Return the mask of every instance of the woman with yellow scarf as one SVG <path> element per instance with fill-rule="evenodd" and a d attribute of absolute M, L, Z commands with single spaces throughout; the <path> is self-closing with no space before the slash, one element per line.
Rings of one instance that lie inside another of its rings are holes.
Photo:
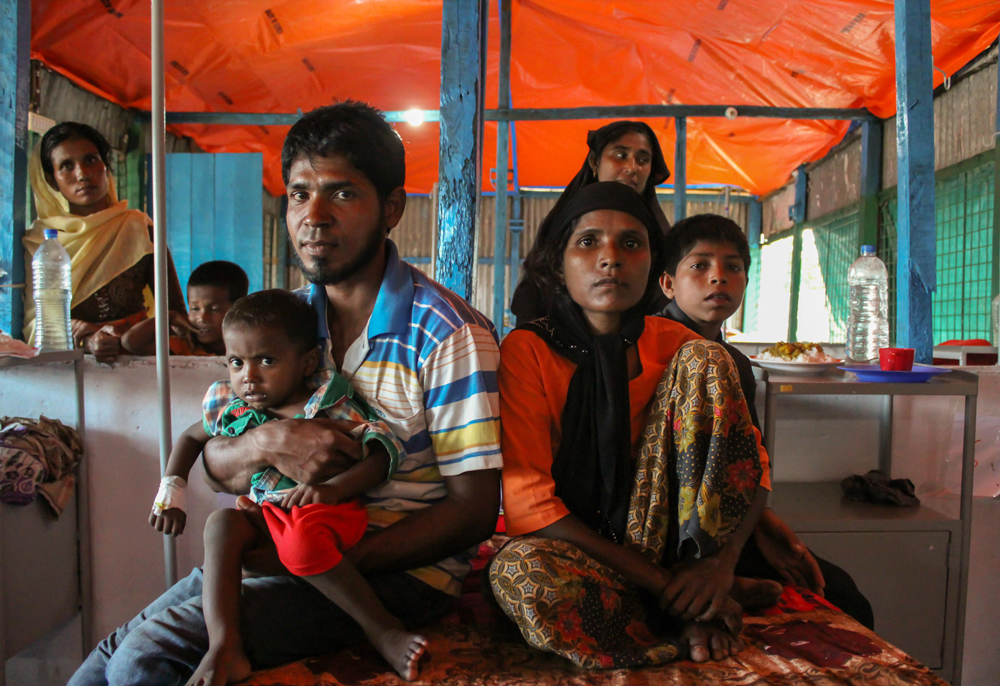
<path fill-rule="evenodd" d="M 46 133 L 32 155 L 29 171 L 38 218 L 24 236 L 27 283 L 32 283 L 32 258 L 43 241 L 45 228 L 59 230 L 58 238 L 71 257 L 72 279 L 71 318 L 74 344 L 94 354 L 99 362 L 113 362 L 122 352 L 120 338 L 132 325 L 146 318 L 144 287 L 153 289 L 154 277 L 152 222 L 144 212 L 128 209 L 127 200 L 118 201 L 109 161 L 111 148 L 102 135 L 90 126 L 73 122 L 66 122 L 55 126 Z M 168 257 L 168 308 L 186 316 L 183 296 L 172 260 Z M 25 292 L 24 335 L 30 345 L 35 335 L 35 305 L 31 290 Z"/>

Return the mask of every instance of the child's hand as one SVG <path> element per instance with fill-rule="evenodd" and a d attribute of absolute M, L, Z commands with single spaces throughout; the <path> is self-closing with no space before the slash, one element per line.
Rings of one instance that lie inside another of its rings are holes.
<path fill-rule="evenodd" d="M 176 336 L 183 338 L 189 338 L 192 332 L 196 332 L 196 328 L 191 324 L 186 313 L 171 310 L 169 313 L 169 323 L 172 333 Z"/>
<path fill-rule="evenodd" d="M 330 484 L 300 484 L 286 494 L 279 506 L 287 511 L 296 506 L 300 507 L 311 504 L 322 504 L 335 505 L 347 499 L 342 489 Z"/>
<path fill-rule="evenodd" d="M 717 554 L 679 563 L 668 569 L 671 579 L 662 592 L 659 599 L 660 607 L 668 612 L 685 620 L 696 619 L 700 621 L 708 621 L 714 618 L 723 606 L 733 585 L 733 564 Z"/>
<path fill-rule="evenodd" d="M 149 522 L 156 530 L 164 534 L 178 536 L 183 533 L 186 523 L 186 513 L 182 510 L 178 508 L 168 508 L 158 515 L 153 512 L 150 513 Z"/>

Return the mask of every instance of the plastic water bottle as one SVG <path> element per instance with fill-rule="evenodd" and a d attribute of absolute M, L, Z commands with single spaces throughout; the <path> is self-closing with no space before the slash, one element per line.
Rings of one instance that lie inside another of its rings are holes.
<path fill-rule="evenodd" d="M 889 347 L 888 298 L 888 273 L 884 264 L 876 255 L 874 246 L 866 245 L 861 247 L 861 256 L 854 261 L 849 270 L 848 282 L 850 290 L 849 300 L 850 310 L 847 328 L 847 356 L 852 362 L 868 363 L 878 360 L 880 348 Z"/>
<path fill-rule="evenodd" d="M 49 351 L 68 350 L 73 348 L 71 333 L 70 312 L 72 294 L 71 265 L 70 256 L 58 240 L 58 231 L 51 229 L 44 229 L 45 240 L 37 250 L 32 260 L 33 280 L 33 292 L 36 310 L 35 344 L 43 352 Z"/>

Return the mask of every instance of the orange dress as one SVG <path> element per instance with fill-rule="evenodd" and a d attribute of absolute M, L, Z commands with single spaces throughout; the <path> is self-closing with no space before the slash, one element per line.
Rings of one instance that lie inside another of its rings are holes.
<path fill-rule="evenodd" d="M 560 424 L 575 364 L 554 350 L 535 333 L 516 329 L 503 340 L 498 378 L 502 429 L 504 513 L 508 536 L 517 536 L 536 531 L 565 517 L 570 512 L 556 495 L 551 468 L 561 440 Z M 631 438 L 633 459 L 638 455 L 639 443 L 648 418 L 649 408 L 660 381 L 679 348 L 688 341 L 702 339 L 699 335 L 682 325 L 662 318 L 646 317 L 644 330 L 637 343 L 641 369 L 640 374 L 629 382 Z M 770 490 L 767 453 L 760 444 L 760 433 L 754 428 L 760 454 L 761 469 L 760 486 Z"/>

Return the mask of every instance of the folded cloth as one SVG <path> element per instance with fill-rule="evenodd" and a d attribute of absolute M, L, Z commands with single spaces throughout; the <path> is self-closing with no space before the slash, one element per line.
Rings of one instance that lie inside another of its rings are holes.
<path fill-rule="evenodd" d="M 842 490 L 849 500 L 906 507 L 914 507 L 920 505 L 920 500 L 915 495 L 914 484 L 908 479 L 890 479 L 889 476 L 879 470 L 872 470 L 864 475 L 855 475 L 845 478 L 841 483 Z"/>
<path fill-rule="evenodd" d="M 39 350 L 13 338 L 6 333 L 0 330 L 0 356 L 11 356 L 25 358 L 30 358 L 36 356 Z"/>
<path fill-rule="evenodd" d="M 7 417 L 0 418 L 0 502 L 18 505 L 27 505 L 41 494 L 58 518 L 72 496 L 75 483 L 74 472 L 82 456 L 83 447 L 76 430 L 43 416 L 38 419 Z"/>

